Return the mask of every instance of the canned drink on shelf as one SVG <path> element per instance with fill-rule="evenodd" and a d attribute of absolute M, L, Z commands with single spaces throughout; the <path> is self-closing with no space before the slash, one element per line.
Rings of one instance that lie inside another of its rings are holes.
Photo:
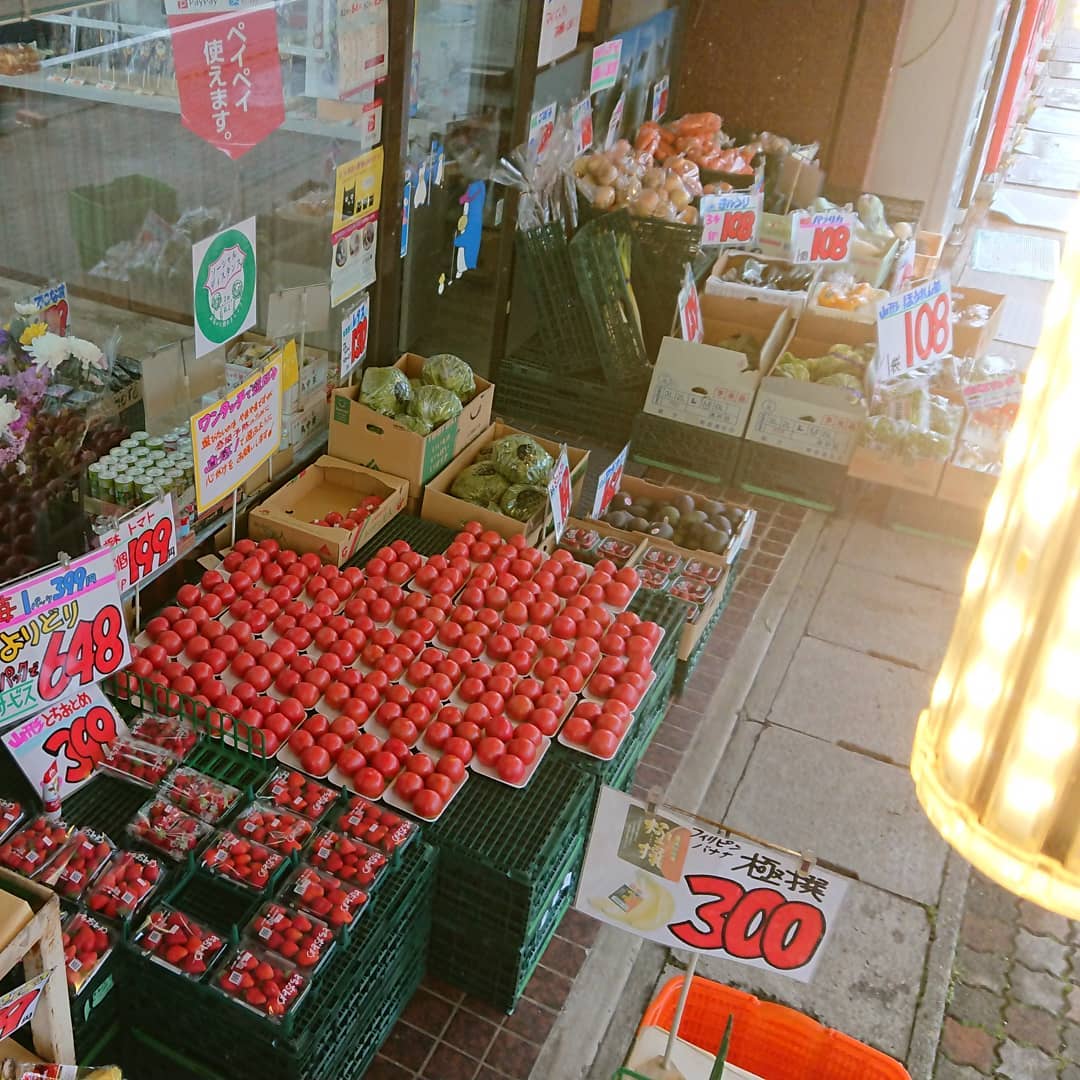
<path fill-rule="evenodd" d="M 146 443 L 150 436 L 148 432 L 144 430 L 139 430 L 131 433 L 129 437 L 141 445 Z"/>
<path fill-rule="evenodd" d="M 180 437 L 174 432 L 168 432 L 163 438 L 163 449 L 169 454 L 175 453 L 179 447 Z"/>
<path fill-rule="evenodd" d="M 150 450 L 149 460 L 155 463 L 157 467 L 162 467 L 162 463 L 167 462 L 169 455 L 165 449 L 156 450 Z"/>
<path fill-rule="evenodd" d="M 142 445 L 139 441 L 131 437 L 124 439 L 119 443 L 120 447 L 130 452 L 136 449 Z"/>
<path fill-rule="evenodd" d="M 87 468 L 87 486 L 89 494 L 95 498 L 101 498 L 101 492 L 100 475 L 105 467 L 99 462 L 93 462 Z"/>
<path fill-rule="evenodd" d="M 146 440 L 145 444 L 151 452 L 164 449 L 164 440 L 159 436 L 152 436 Z"/>
<path fill-rule="evenodd" d="M 161 496 L 163 489 L 160 479 L 144 475 L 136 480 L 136 491 L 139 503 L 155 500 Z"/>
<path fill-rule="evenodd" d="M 104 501 L 111 502 L 115 502 L 115 472 L 111 469 L 107 468 L 103 468 L 98 476 L 98 481 L 100 493 L 97 497 Z"/>
<path fill-rule="evenodd" d="M 135 479 L 130 472 L 116 475 L 114 482 L 114 501 L 120 506 L 135 506 Z"/>

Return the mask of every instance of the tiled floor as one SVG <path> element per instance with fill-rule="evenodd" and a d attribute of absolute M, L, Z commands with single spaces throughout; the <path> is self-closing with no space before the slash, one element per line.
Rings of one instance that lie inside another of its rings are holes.
<path fill-rule="evenodd" d="M 433 977 L 427 978 L 365 1076 L 371 1080 L 526 1080 L 599 931 L 600 924 L 571 908 L 554 936 L 513 1015 L 509 1016 Z M 709 640 L 687 687 L 670 709 L 638 770 L 634 791 L 640 795 L 654 787 L 666 789 L 700 725 L 712 689 L 721 678 L 769 585 L 773 580 L 806 514 L 803 508 L 742 492 L 726 492 L 679 477 L 671 477 L 671 483 L 756 508 L 758 517 L 751 544 L 740 558 L 738 579 L 727 609 Z M 650 478 L 663 483 L 665 474 L 651 474 Z"/>

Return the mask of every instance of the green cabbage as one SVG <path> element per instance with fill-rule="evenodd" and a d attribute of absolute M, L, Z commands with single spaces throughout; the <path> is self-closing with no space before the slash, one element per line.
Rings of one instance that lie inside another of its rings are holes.
<path fill-rule="evenodd" d="M 494 443 L 492 453 L 492 462 L 502 476 L 511 483 L 538 486 L 548 482 L 553 464 L 553 459 L 543 447 L 531 437 L 526 435 L 509 435 Z"/>
<path fill-rule="evenodd" d="M 428 385 L 440 387 L 450 390 L 463 402 L 467 402 L 475 395 L 476 389 L 474 373 L 467 363 L 458 357 L 448 353 L 431 356 L 424 362 L 421 376 L 422 382 Z"/>
<path fill-rule="evenodd" d="M 461 400 L 450 390 L 439 386 L 425 385 L 416 391 L 409 405 L 409 414 L 425 422 L 434 428 L 458 415 L 462 410 Z"/>
<path fill-rule="evenodd" d="M 862 401 L 864 397 L 863 385 L 861 379 L 851 374 L 841 372 L 826 376 L 816 381 L 823 385 L 837 386 L 844 387 L 854 401 Z"/>
<path fill-rule="evenodd" d="M 394 418 L 396 423 L 420 435 L 425 436 L 431 433 L 433 429 L 432 425 L 425 420 L 406 414 Z"/>
<path fill-rule="evenodd" d="M 497 507 L 502 496 L 510 485 L 490 461 L 474 462 L 462 470 L 455 479 L 451 487 L 451 494 L 463 500 L 485 506 L 493 504 Z"/>
<path fill-rule="evenodd" d="M 412 396 L 412 390 L 407 377 L 400 369 L 389 367 L 373 367 L 365 370 L 362 379 L 360 399 L 364 405 L 385 416 L 394 417 L 406 411 Z"/>
<path fill-rule="evenodd" d="M 501 511 L 512 518 L 524 522 L 528 521 L 548 502 L 548 494 L 546 489 L 524 484 L 513 484 L 506 489 L 500 500 Z"/>
<path fill-rule="evenodd" d="M 793 379 L 799 381 L 810 381 L 810 371 L 805 363 L 795 358 L 787 360 L 782 359 L 777 365 L 773 373 L 777 377 Z"/>

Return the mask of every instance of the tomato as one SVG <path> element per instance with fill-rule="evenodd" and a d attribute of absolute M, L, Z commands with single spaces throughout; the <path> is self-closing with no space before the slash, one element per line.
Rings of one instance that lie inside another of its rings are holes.
<path fill-rule="evenodd" d="M 453 756 L 454 758 L 459 759 L 466 764 L 470 762 L 473 756 L 473 748 L 471 743 L 463 737 L 455 736 L 446 740 L 443 749 L 444 754 Z"/>
<path fill-rule="evenodd" d="M 498 738 L 505 742 L 513 737 L 514 727 L 510 720 L 502 715 L 490 717 L 485 723 L 484 728 L 485 732 L 488 736 Z"/>
<path fill-rule="evenodd" d="M 389 733 L 392 737 L 400 740 L 408 746 L 413 745 L 419 737 L 420 731 L 416 724 L 405 716 L 398 716 L 388 727 Z"/>
<path fill-rule="evenodd" d="M 605 712 L 595 721 L 595 728 L 612 732 L 617 737 L 621 737 L 627 729 L 629 721 L 628 718 L 615 713 Z"/>
<path fill-rule="evenodd" d="M 416 774 L 423 778 L 429 776 L 435 771 L 435 764 L 431 757 L 427 754 L 419 753 L 410 756 L 406 763 L 406 771 Z"/>
<path fill-rule="evenodd" d="M 413 772 L 404 771 L 397 778 L 394 784 L 394 791 L 406 801 L 411 803 L 416 795 L 425 788 L 424 777 Z"/>
<path fill-rule="evenodd" d="M 518 756 L 505 752 L 497 761 L 495 767 L 500 779 L 509 784 L 519 784 L 524 780 L 526 772 L 526 765 Z"/>
<path fill-rule="evenodd" d="M 390 779 L 400 771 L 401 763 L 397 757 L 384 749 L 377 752 L 370 756 L 369 763 L 374 768 L 386 779 Z"/>
<path fill-rule="evenodd" d="M 597 728 L 588 739 L 588 749 L 599 757 L 606 758 L 612 757 L 618 748 L 619 739 L 613 732 L 602 728 Z"/>
<path fill-rule="evenodd" d="M 465 776 L 465 760 L 455 755 L 448 753 L 441 758 L 436 767 L 437 773 L 449 778 L 453 785 L 461 783 Z"/>
<path fill-rule="evenodd" d="M 412 808 L 417 815 L 430 820 L 437 817 L 445 806 L 444 800 L 435 791 L 425 788 L 417 792 L 412 802 Z"/>
<path fill-rule="evenodd" d="M 313 745 L 304 750 L 299 757 L 301 767 L 310 774 L 318 776 L 325 776 L 330 770 L 332 764 L 331 755 L 324 747 Z M 289 745 L 292 746 L 292 738 Z"/>
<path fill-rule="evenodd" d="M 454 734 L 470 743 L 470 745 L 475 745 L 481 737 L 483 733 L 481 725 L 471 721 L 466 720 L 459 723 L 454 729 Z"/>
<path fill-rule="evenodd" d="M 592 726 L 588 720 L 581 716 L 574 714 L 566 723 L 563 728 L 563 734 L 568 742 L 578 745 L 585 745 L 589 740 L 593 730 Z"/>
<path fill-rule="evenodd" d="M 369 765 L 358 769 L 352 776 L 352 785 L 359 794 L 370 799 L 377 799 L 385 789 L 386 783 L 382 774 L 376 769 Z"/>
<path fill-rule="evenodd" d="M 454 732 L 450 725 L 442 721 L 436 720 L 427 729 L 425 733 L 424 740 L 425 744 L 435 749 L 441 749 L 449 739 L 453 736 Z"/>
<path fill-rule="evenodd" d="M 526 720 L 532 712 L 534 707 L 532 699 L 522 694 L 515 694 L 506 704 L 506 712 L 509 718 L 516 723 L 520 723 Z"/>
<path fill-rule="evenodd" d="M 536 760 L 537 754 L 536 744 L 526 738 L 515 737 L 508 741 L 506 749 L 507 754 L 517 757 L 522 761 L 525 766 L 529 766 Z"/>
<path fill-rule="evenodd" d="M 445 802 L 454 794 L 455 782 L 437 767 L 436 772 L 425 778 L 425 787 L 432 791 L 436 791 Z M 448 759 L 444 757 L 439 764 Z"/>

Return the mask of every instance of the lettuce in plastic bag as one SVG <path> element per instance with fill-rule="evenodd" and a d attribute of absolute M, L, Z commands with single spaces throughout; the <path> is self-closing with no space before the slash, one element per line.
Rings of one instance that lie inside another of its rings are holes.
<path fill-rule="evenodd" d="M 462 470 L 455 479 L 451 487 L 451 494 L 463 500 L 485 506 L 498 505 L 509 484 L 490 461 L 481 461 L 468 466 Z"/>
<path fill-rule="evenodd" d="M 434 355 L 425 360 L 422 368 L 421 379 L 424 384 L 444 388 L 452 391 L 463 402 L 467 402 L 475 395 L 476 389 L 474 373 L 467 363 L 453 354 L 445 353 Z"/>
<path fill-rule="evenodd" d="M 409 404 L 409 415 L 427 423 L 432 429 L 460 414 L 462 407 L 461 400 L 450 390 L 439 386 L 423 385 L 416 391 Z"/>
<path fill-rule="evenodd" d="M 810 372 L 805 363 L 795 358 L 779 362 L 772 374 L 778 377 L 793 379 L 799 381 L 810 381 Z"/>
<path fill-rule="evenodd" d="M 432 425 L 425 420 L 407 414 L 395 417 L 397 423 L 411 431 L 423 436 L 430 434 L 433 429 Z"/>
<path fill-rule="evenodd" d="M 511 483 L 537 486 L 547 483 L 554 463 L 550 454 L 532 437 L 525 435 L 508 435 L 493 444 L 492 461 L 499 473 Z"/>
<path fill-rule="evenodd" d="M 513 484 L 506 489 L 500 500 L 501 511 L 507 515 L 519 521 L 526 522 L 546 504 L 548 499 L 548 494 L 546 489 L 524 484 Z"/>
<path fill-rule="evenodd" d="M 394 417 L 406 411 L 412 396 L 412 389 L 406 376 L 400 369 L 391 367 L 375 367 L 364 370 L 361 386 L 360 400 L 364 405 L 385 416 Z"/>

